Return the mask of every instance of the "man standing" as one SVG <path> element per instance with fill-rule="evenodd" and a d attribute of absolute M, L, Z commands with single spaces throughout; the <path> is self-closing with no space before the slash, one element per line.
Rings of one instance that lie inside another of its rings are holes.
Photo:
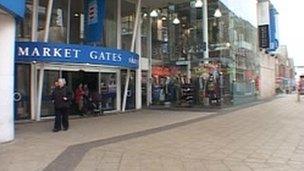
<path fill-rule="evenodd" d="M 55 110 L 55 120 L 53 132 L 57 132 L 61 130 L 61 124 L 62 126 L 64 131 L 68 130 L 69 126 L 68 116 L 68 112 L 70 107 L 71 96 L 72 97 L 70 92 L 65 85 L 66 83 L 65 79 L 61 78 L 59 78 L 58 81 L 58 87 L 55 88 L 53 95 Z"/>

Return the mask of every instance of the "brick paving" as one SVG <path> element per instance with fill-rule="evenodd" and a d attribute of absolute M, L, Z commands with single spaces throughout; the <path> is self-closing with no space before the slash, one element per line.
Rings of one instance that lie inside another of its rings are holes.
<path fill-rule="evenodd" d="M 93 170 L 142 170 L 146 171 L 153 170 L 170 170 L 174 171 L 183 170 L 198 170 L 219 171 L 232 170 L 241 171 L 252 170 L 256 171 L 263 170 L 304 170 L 304 102 L 296 104 L 294 96 L 288 96 L 268 103 L 232 112 L 227 115 L 222 115 L 188 125 L 130 140 L 91 149 L 77 166 L 76 170 L 85 170 L 90 167 Z"/>
<path fill-rule="evenodd" d="M 289 95 L 266 103 L 228 112 L 224 110 L 218 114 L 201 112 L 174 111 L 142 111 L 134 113 L 79 120 L 73 120 L 71 130 L 54 134 L 49 132 L 51 122 L 21 125 L 17 125 L 17 139 L 12 143 L 0 145 L 0 170 L 111 170 L 149 170 L 173 170 L 206 170 L 210 171 L 233 170 L 239 171 L 254 170 L 304 170 L 304 102 L 296 103 L 296 95 Z M 66 169 L 62 169 L 62 160 L 57 160 L 66 153 L 73 157 L 62 159 L 66 164 Z"/>

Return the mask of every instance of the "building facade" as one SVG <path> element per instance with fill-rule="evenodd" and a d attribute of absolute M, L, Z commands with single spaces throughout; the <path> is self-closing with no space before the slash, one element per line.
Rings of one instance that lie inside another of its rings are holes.
<path fill-rule="evenodd" d="M 257 12 L 256 1 L 231 0 L 156 0 L 152 1 L 144 0 L 26 0 L 24 19 L 18 22 L 16 29 L 15 72 L 14 87 L 15 109 L 11 114 L 18 120 L 26 119 L 39 120 L 53 116 L 53 106 L 49 95 L 57 78 L 62 77 L 66 79 L 69 89 L 73 91 L 82 83 L 87 85 L 90 94 L 96 92 L 102 96 L 101 104 L 105 112 L 115 112 L 142 108 L 142 106 L 160 105 L 169 106 L 188 106 L 201 107 L 231 105 L 255 100 L 258 94 L 259 70 L 257 19 Z"/>
<path fill-rule="evenodd" d="M 277 93 L 291 93 L 293 90 L 294 92 L 296 87 L 295 74 L 295 68 L 294 64 L 293 59 L 289 57 L 287 47 L 286 45 L 281 45 L 278 50 L 276 56 L 276 89 Z"/>
<path fill-rule="evenodd" d="M 276 58 L 272 55 L 263 51 L 260 54 L 260 74 L 259 91 L 260 97 L 261 99 L 265 99 L 273 97 L 276 95 Z"/>
<path fill-rule="evenodd" d="M 238 2 L 212 0 L 208 2 L 208 18 L 207 23 L 204 23 L 201 8 L 196 8 L 195 3 L 184 2 L 168 5 L 158 9 L 158 16 L 152 19 L 152 105 L 167 104 L 172 104 L 175 106 L 193 106 L 200 107 L 237 104 L 255 99 L 257 94 L 257 84 L 259 72 L 259 67 L 257 51 L 256 4 L 254 1 Z M 204 43 L 204 24 L 207 25 L 208 39 L 208 43 Z M 205 55 L 206 47 L 208 50 L 208 56 Z M 177 18 L 179 22 L 174 23 Z"/>

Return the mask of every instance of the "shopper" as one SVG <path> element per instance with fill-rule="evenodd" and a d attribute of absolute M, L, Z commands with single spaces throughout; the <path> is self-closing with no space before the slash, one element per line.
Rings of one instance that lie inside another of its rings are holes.
<path fill-rule="evenodd" d="M 58 81 L 58 87 L 55 88 L 53 97 L 54 101 L 55 111 L 55 120 L 53 132 L 57 132 L 61 130 L 62 126 L 64 131 L 68 130 L 69 127 L 68 114 L 70 106 L 71 100 L 72 95 L 65 85 L 66 85 L 66 83 L 65 79 L 61 78 L 59 78 Z"/>
<path fill-rule="evenodd" d="M 81 83 L 80 83 L 75 91 L 75 102 L 78 108 L 79 113 L 82 115 L 82 114 L 84 111 L 83 112 L 84 102 L 84 98 L 85 92 L 83 88 L 83 84 Z"/>

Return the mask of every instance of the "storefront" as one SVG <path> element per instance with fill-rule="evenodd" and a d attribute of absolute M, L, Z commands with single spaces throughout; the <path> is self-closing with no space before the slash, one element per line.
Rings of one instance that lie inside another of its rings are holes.
<path fill-rule="evenodd" d="M 122 86 L 123 81 L 121 75 L 124 75 L 123 69 L 136 70 L 138 67 L 138 55 L 130 52 L 121 50 L 106 48 L 86 46 L 51 43 L 25 42 L 16 42 L 16 78 L 15 95 L 17 96 L 16 103 L 16 119 L 34 119 L 39 120 L 42 118 L 54 115 L 54 110 L 50 95 L 55 81 L 59 78 L 66 78 L 68 88 L 74 92 L 80 83 L 87 87 L 88 93 L 88 98 L 93 99 L 97 95 L 101 96 L 100 102 L 104 112 L 116 112 L 121 110 Z M 128 90 L 127 109 L 135 109 L 135 95 L 134 82 L 130 81 L 131 82 Z M 77 108 L 72 102 L 72 114 L 77 114 Z M 30 93 L 33 88 L 33 94 Z M 89 102 L 95 102 L 94 100 Z"/>
<path fill-rule="evenodd" d="M 257 94 L 256 80 L 258 79 L 259 71 L 259 61 L 257 53 L 257 39 L 256 6 L 255 2 L 212 0 L 207 2 L 207 21 L 204 21 L 204 10 L 203 6 L 197 6 L 196 1 L 183 1 L 174 3 L 150 10 L 153 17 L 149 19 L 151 24 L 152 72 L 152 77 L 153 81 L 152 90 L 152 104 L 159 105 L 173 104 L 173 106 L 192 106 L 199 107 L 227 105 L 232 105 L 256 100 Z M 246 13 L 242 13 L 244 6 L 250 8 Z M 247 5 L 241 5 L 237 3 L 244 3 Z"/>
<path fill-rule="evenodd" d="M 116 0 L 118 1 L 102 0 L 98 1 L 92 0 L 82 0 L 78 1 L 64 0 L 26 0 L 26 4 L 25 19 L 17 25 L 17 45 L 26 44 L 30 45 L 30 48 L 38 47 L 31 52 L 25 51 L 28 49 L 22 49 L 21 53 L 31 56 L 33 54 L 32 58 L 16 56 L 16 63 L 15 68 L 17 78 L 15 80 L 15 96 L 17 97 L 15 119 L 27 119 L 38 120 L 53 115 L 53 111 L 52 104 L 49 98 L 49 94 L 56 78 L 60 77 L 64 77 L 67 81 L 69 89 L 75 91 L 79 84 L 86 85 L 91 93 L 98 92 L 103 96 L 102 100 L 102 104 L 104 112 L 111 112 L 122 111 L 132 109 L 141 109 L 142 105 L 142 98 L 147 101 L 148 77 L 145 83 L 141 81 L 142 73 L 147 74 L 148 67 L 147 60 L 135 55 L 141 52 L 140 45 L 140 37 L 133 32 L 141 31 L 134 28 L 139 28 L 139 24 L 135 27 L 136 13 L 136 2 L 127 0 Z M 123 61 L 128 53 L 134 56 L 131 61 Z M 61 59 L 63 55 L 74 56 L 74 58 L 68 57 L 66 62 Z M 39 58 L 38 56 L 52 56 L 55 58 Z M 94 51 L 104 51 L 103 55 Z M 142 91 L 146 91 L 146 96 L 142 96 Z M 124 56 L 117 56 L 121 51 Z M 48 42 L 46 44 L 35 42 Z M 73 113 L 79 113 L 76 109 Z M 108 54 L 109 50 L 113 54 Z M 134 66 L 130 65 L 134 62 Z"/>
<path fill-rule="evenodd" d="M 257 75 L 259 75 L 256 16 L 256 3 L 252 1 L 202 0 L 181 0 L 171 1 L 153 0 L 81 0 L 77 1 L 67 0 L 25 0 L 25 15 L 23 20 L 16 25 L 16 41 L 12 36 L 13 42 L 17 41 L 16 47 L 15 80 L 16 119 L 26 119 L 39 120 L 43 117 L 53 116 L 52 105 L 48 96 L 55 78 L 65 77 L 69 87 L 73 91 L 81 83 L 87 85 L 89 91 L 103 94 L 104 99 L 102 103 L 106 111 L 123 111 L 127 109 L 141 109 L 143 104 L 148 105 L 168 105 L 205 107 L 211 105 L 228 105 L 255 99 L 257 94 Z M 117 56 L 121 52 L 132 56 L 131 61 L 121 61 L 125 58 Z M 197 5 L 197 2 L 204 2 L 202 6 Z M 112 54 L 107 54 L 109 49 Z"/>
<path fill-rule="evenodd" d="M 242 100 L 246 96 L 255 97 L 257 91 L 252 88 L 258 74 L 257 43 L 257 33 L 256 24 L 252 16 L 256 16 L 254 10 L 249 10 L 247 15 L 237 11 L 242 8 L 239 4 L 221 0 L 212 0 L 205 3 L 207 14 L 204 7 L 196 6 L 196 0 L 190 1 L 183 0 L 166 3 L 159 1 L 118 0 L 114 1 L 80 1 L 75 2 L 54 0 L 48 29 L 46 29 L 48 9 L 48 0 L 41 0 L 38 4 L 33 0 L 27 0 L 27 9 L 26 18 L 19 28 L 19 40 L 44 41 L 45 33 L 49 30 L 49 42 L 84 44 L 122 49 L 129 51 L 135 51 L 140 54 L 139 67 L 129 78 L 133 80 L 135 88 L 138 92 L 135 96 L 135 107 L 140 109 L 144 101 L 147 106 L 151 104 L 164 104 L 168 102 L 181 105 L 185 94 L 192 94 L 184 97 L 192 104 L 188 105 L 207 106 L 213 103 L 217 105 L 225 104 L 230 105 Z M 99 10 L 93 12 L 93 19 L 88 18 L 88 6 L 96 4 Z M 155 73 L 155 68 L 169 68 L 170 73 Z M 168 84 L 176 85 L 171 91 L 165 88 Z M 255 3 L 246 2 L 246 6 L 254 7 Z M 184 93 L 183 89 L 191 89 L 190 93 Z M 142 74 L 147 78 L 138 80 L 133 78 L 143 78 Z M 90 23 L 95 23 L 95 27 L 90 27 Z M 37 31 L 33 31 L 33 27 L 37 27 Z M 127 71 L 122 71 L 127 75 Z"/>

